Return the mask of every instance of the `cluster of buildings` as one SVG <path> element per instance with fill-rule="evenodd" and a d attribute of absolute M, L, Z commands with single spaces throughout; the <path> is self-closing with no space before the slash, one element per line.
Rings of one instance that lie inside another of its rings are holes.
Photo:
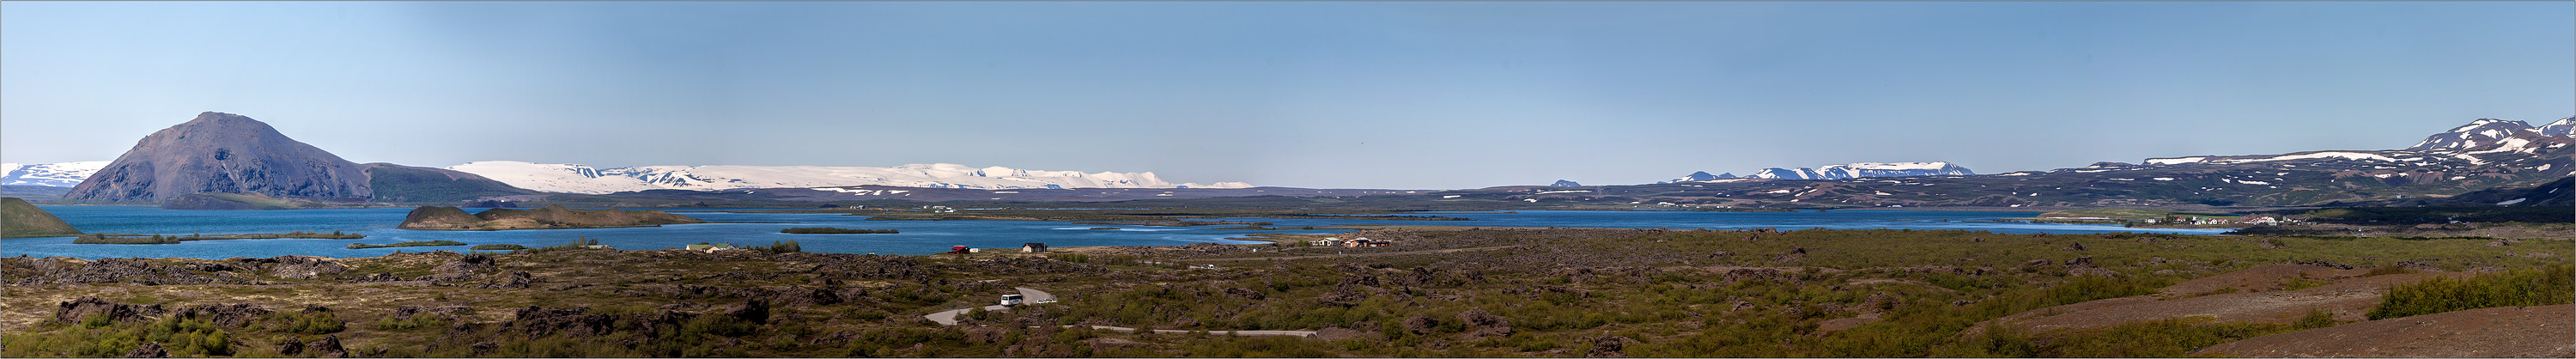
<path fill-rule="evenodd" d="M 1327 237 L 1323 239 L 1310 242 L 1312 246 L 1339 247 L 1382 247 L 1391 245 L 1391 241 L 1379 240 L 1374 240 L 1364 237 L 1345 240 L 1334 237 Z"/>

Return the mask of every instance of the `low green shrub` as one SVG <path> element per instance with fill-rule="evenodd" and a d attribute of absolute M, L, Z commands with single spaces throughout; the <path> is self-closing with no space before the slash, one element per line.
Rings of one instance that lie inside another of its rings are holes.
<path fill-rule="evenodd" d="M 2512 306 L 2534 306 L 2576 303 L 2576 272 L 2576 268 L 2562 263 L 2542 268 L 2483 274 L 2464 279 L 2442 276 L 2415 282 L 2393 285 L 2384 291 L 2383 302 L 2370 310 L 2368 317 L 2374 320 L 2473 309 Z"/>

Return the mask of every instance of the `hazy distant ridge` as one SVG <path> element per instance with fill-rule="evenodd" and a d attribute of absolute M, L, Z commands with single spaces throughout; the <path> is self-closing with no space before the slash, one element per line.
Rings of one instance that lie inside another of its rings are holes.
<path fill-rule="evenodd" d="M 1152 172 L 1135 173 L 1025 170 L 998 166 L 980 168 L 954 164 L 915 164 L 890 167 L 758 166 L 649 166 L 598 168 L 576 164 L 545 164 L 516 161 L 479 161 L 447 167 L 451 170 L 476 174 L 522 188 L 550 192 L 597 194 L 662 189 L 697 190 L 703 191 L 750 188 L 833 187 L 869 185 L 932 188 L 989 189 L 1106 188 L 1250 188 L 1251 184 L 1240 182 L 1221 182 L 1211 185 L 1191 183 L 1174 184 L 1161 180 Z"/>

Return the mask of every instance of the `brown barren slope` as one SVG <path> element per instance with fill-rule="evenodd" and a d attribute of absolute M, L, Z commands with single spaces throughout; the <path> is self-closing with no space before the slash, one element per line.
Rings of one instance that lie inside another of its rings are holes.
<path fill-rule="evenodd" d="M 2270 323 L 2292 323 L 2312 309 L 2326 310 L 2339 320 L 2361 320 L 2369 309 L 2380 302 L 2381 291 L 2391 284 L 2415 281 L 2434 276 L 2465 276 L 2471 273 L 2416 273 L 2360 277 L 2367 269 L 2343 269 L 2297 264 L 2276 264 L 2255 267 L 2230 273 L 2201 278 L 2170 286 L 2153 295 L 2105 299 L 2048 308 L 2011 315 L 1989 323 L 2011 323 L 2030 330 L 2068 330 L 2102 328 L 2127 323 L 2191 317 L 2210 317 L 2219 322 Z M 2287 283 L 2298 279 L 2331 282 L 2323 285 L 2295 290 L 2282 290 Z"/>
<path fill-rule="evenodd" d="M 2554 357 L 2559 358 L 2576 357 L 2576 304 L 2547 306 L 2486 308 L 2380 320 L 2263 336 L 2204 348 L 2193 354 L 2244 357 Z"/>

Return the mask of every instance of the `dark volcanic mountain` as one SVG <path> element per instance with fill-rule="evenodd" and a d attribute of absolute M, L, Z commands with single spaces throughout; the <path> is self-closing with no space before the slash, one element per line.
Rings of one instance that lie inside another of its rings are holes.
<path fill-rule="evenodd" d="M 283 200 L 422 202 L 466 201 L 486 197 L 537 193 L 466 173 L 441 169 L 404 166 L 382 163 L 360 165 L 308 144 L 288 138 L 269 125 L 244 116 L 206 111 L 195 119 L 145 136 L 135 147 L 63 195 L 64 201 L 86 203 L 152 204 L 201 193 L 228 194 L 256 194 Z M 264 208 L 260 206 L 212 203 L 181 208 Z"/>
<path fill-rule="evenodd" d="M 168 198 L 197 193 L 256 193 L 274 197 L 337 200 L 362 200 L 373 196 L 364 167 L 305 143 L 288 138 L 269 125 L 244 116 L 206 111 L 191 121 L 158 131 L 140 140 L 135 147 L 75 187 L 64 199 L 70 201 L 94 203 L 155 203 Z"/>

